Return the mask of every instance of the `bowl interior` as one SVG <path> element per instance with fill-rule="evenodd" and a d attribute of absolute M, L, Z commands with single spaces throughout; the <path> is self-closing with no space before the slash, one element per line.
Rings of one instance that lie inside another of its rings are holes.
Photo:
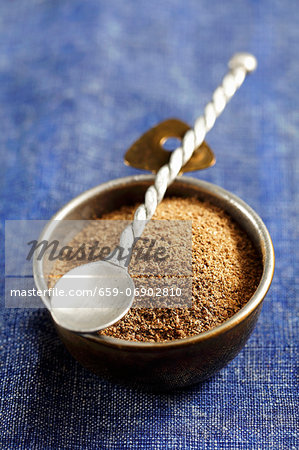
<path fill-rule="evenodd" d="M 216 328 L 197 335 L 203 337 L 221 327 L 232 326 L 234 321 L 242 320 L 256 308 L 265 296 L 272 280 L 274 268 L 274 252 L 270 236 L 260 217 L 243 201 L 234 195 L 215 185 L 188 177 L 183 177 L 177 179 L 167 190 L 166 197 L 176 196 L 181 197 L 196 197 L 201 200 L 207 200 L 223 209 L 246 231 L 261 257 L 263 264 L 263 274 L 259 285 L 254 295 L 244 307 L 231 318 Z M 51 241 L 51 237 L 57 234 L 57 229 L 61 220 L 87 220 L 118 208 L 124 205 L 131 205 L 143 202 L 146 189 L 153 183 L 154 177 L 150 175 L 142 175 L 114 180 L 96 187 L 83 193 L 68 203 L 56 214 L 43 231 L 39 239 Z M 46 265 L 44 257 L 41 261 L 34 260 L 34 276 L 37 288 L 43 290 L 47 290 L 47 275 L 51 270 L 51 263 Z M 110 341 L 120 341 L 119 339 L 100 336 L 96 336 L 96 339 L 104 339 Z M 44 297 L 43 302 L 48 306 L 51 299 Z M 149 345 L 166 345 L 171 343 L 153 343 Z M 138 343 L 134 342 L 134 345 L 148 345 L 143 342 Z M 189 340 L 193 338 L 184 338 L 179 341 Z"/>

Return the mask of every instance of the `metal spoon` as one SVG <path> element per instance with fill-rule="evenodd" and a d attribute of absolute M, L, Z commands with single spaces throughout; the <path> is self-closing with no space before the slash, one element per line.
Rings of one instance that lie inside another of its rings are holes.
<path fill-rule="evenodd" d="M 54 320 L 64 328 L 78 332 L 94 332 L 106 328 L 121 319 L 131 307 L 134 299 L 134 284 L 123 261 L 112 255 L 107 260 L 94 262 L 76 267 L 65 274 L 57 281 L 51 300 L 50 310 Z M 255 70 L 257 62 L 253 55 L 246 53 L 238 53 L 232 57 L 229 63 L 230 70 L 224 78 L 221 85 L 215 90 L 211 101 L 205 108 L 204 114 L 197 119 L 192 130 L 187 131 L 182 141 L 182 146 L 177 148 L 171 155 L 169 163 L 161 167 L 156 176 L 154 185 L 150 186 L 145 195 L 145 203 L 136 210 L 133 221 L 122 233 L 120 239 L 120 247 L 132 254 L 134 242 L 141 236 L 146 224 L 151 218 L 165 194 L 168 185 L 172 183 L 181 170 L 183 165 L 190 159 L 195 149 L 201 145 L 207 132 L 213 127 L 216 119 L 221 113 L 230 99 L 243 82 L 247 74 Z M 73 295 L 77 290 L 94 293 L 85 297 Z M 114 296 L 110 295 L 110 291 L 118 293 Z"/>

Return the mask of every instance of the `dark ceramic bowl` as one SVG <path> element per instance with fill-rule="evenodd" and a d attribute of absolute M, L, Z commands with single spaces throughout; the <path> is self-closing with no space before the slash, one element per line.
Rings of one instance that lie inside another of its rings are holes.
<path fill-rule="evenodd" d="M 260 217 L 245 203 L 233 194 L 215 185 L 186 176 L 177 179 L 168 189 L 166 196 L 188 197 L 193 196 L 207 200 L 221 207 L 231 215 L 248 234 L 261 256 L 263 263 L 263 274 L 257 290 L 245 306 L 231 318 L 216 328 L 193 337 L 176 340 L 166 343 L 148 343 L 128 341 L 92 334 L 79 334 L 65 329 L 55 324 L 59 335 L 69 351 L 82 365 L 100 376 L 119 382 L 143 387 L 154 390 L 169 390 L 194 384 L 209 377 L 222 368 L 237 355 L 243 347 L 254 328 L 260 312 L 263 300 L 270 286 L 274 270 L 274 251 L 270 236 Z M 143 201 L 145 192 L 148 186 L 153 183 L 154 177 L 148 174 L 147 176 L 134 176 L 110 181 L 83 193 L 64 206 L 53 218 L 40 236 L 40 240 L 45 239 L 50 241 L 59 220 L 66 219 L 90 219 L 95 213 L 98 215 L 115 209 L 125 204 L 133 204 Z M 42 290 L 47 289 L 43 261 L 34 261 L 34 275 L 37 288 Z M 49 299 L 42 298 L 46 305 Z"/>

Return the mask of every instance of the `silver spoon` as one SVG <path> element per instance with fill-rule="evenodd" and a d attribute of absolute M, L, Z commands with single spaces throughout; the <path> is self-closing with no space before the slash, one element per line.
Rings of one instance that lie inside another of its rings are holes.
<path fill-rule="evenodd" d="M 134 299 L 134 284 L 123 261 L 112 255 L 104 261 L 93 262 L 76 267 L 65 274 L 57 281 L 51 300 L 50 309 L 53 319 L 62 327 L 77 332 L 94 332 L 106 328 L 121 319 L 131 307 Z M 194 129 L 188 130 L 182 141 L 182 146 L 173 151 L 169 163 L 161 167 L 156 176 L 154 185 L 150 186 L 146 192 L 144 204 L 138 207 L 135 213 L 133 222 L 125 228 L 120 237 L 120 246 L 131 255 L 134 242 L 141 236 L 147 222 L 151 219 L 158 205 L 164 197 L 167 187 L 172 183 L 182 168 L 191 157 L 195 149 L 201 145 L 207 133 L 213 126 L 217 117 L 221 114 L 228 102 L 243 82 L 247 74 L 255 70 L 257 63 L 256 59 L 253 55 L 246 53 L 237 53 L 229 62 L 229 71 L 218 88 L 214 92 L 211 102 L 205 107 L 204 114 L 197 119 L 194 125 Z M 94 295 L 79 297 L 72 295 L 76 290 L 92 292 Z M 111 291 L 118 295 L 109 295 Z M 63 297 L 60 292 L 64 293 Z"/>

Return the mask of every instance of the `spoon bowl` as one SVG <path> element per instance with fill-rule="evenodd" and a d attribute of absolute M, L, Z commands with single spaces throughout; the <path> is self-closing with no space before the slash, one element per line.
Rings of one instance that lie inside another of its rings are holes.
<path fill-rule="evenodd" d="M 51 313 L 55 322 L 66 329 L 78 332 L 94 332 L 105 328 L 116 322 L 128 312 L 134 300 L 134 284 L 132 279 L 126 269 L 109 261 L 98 261 L 92 263 L 84 264 L 74 268 L 65 274 L 56 282 L 51 299 Z"/>

